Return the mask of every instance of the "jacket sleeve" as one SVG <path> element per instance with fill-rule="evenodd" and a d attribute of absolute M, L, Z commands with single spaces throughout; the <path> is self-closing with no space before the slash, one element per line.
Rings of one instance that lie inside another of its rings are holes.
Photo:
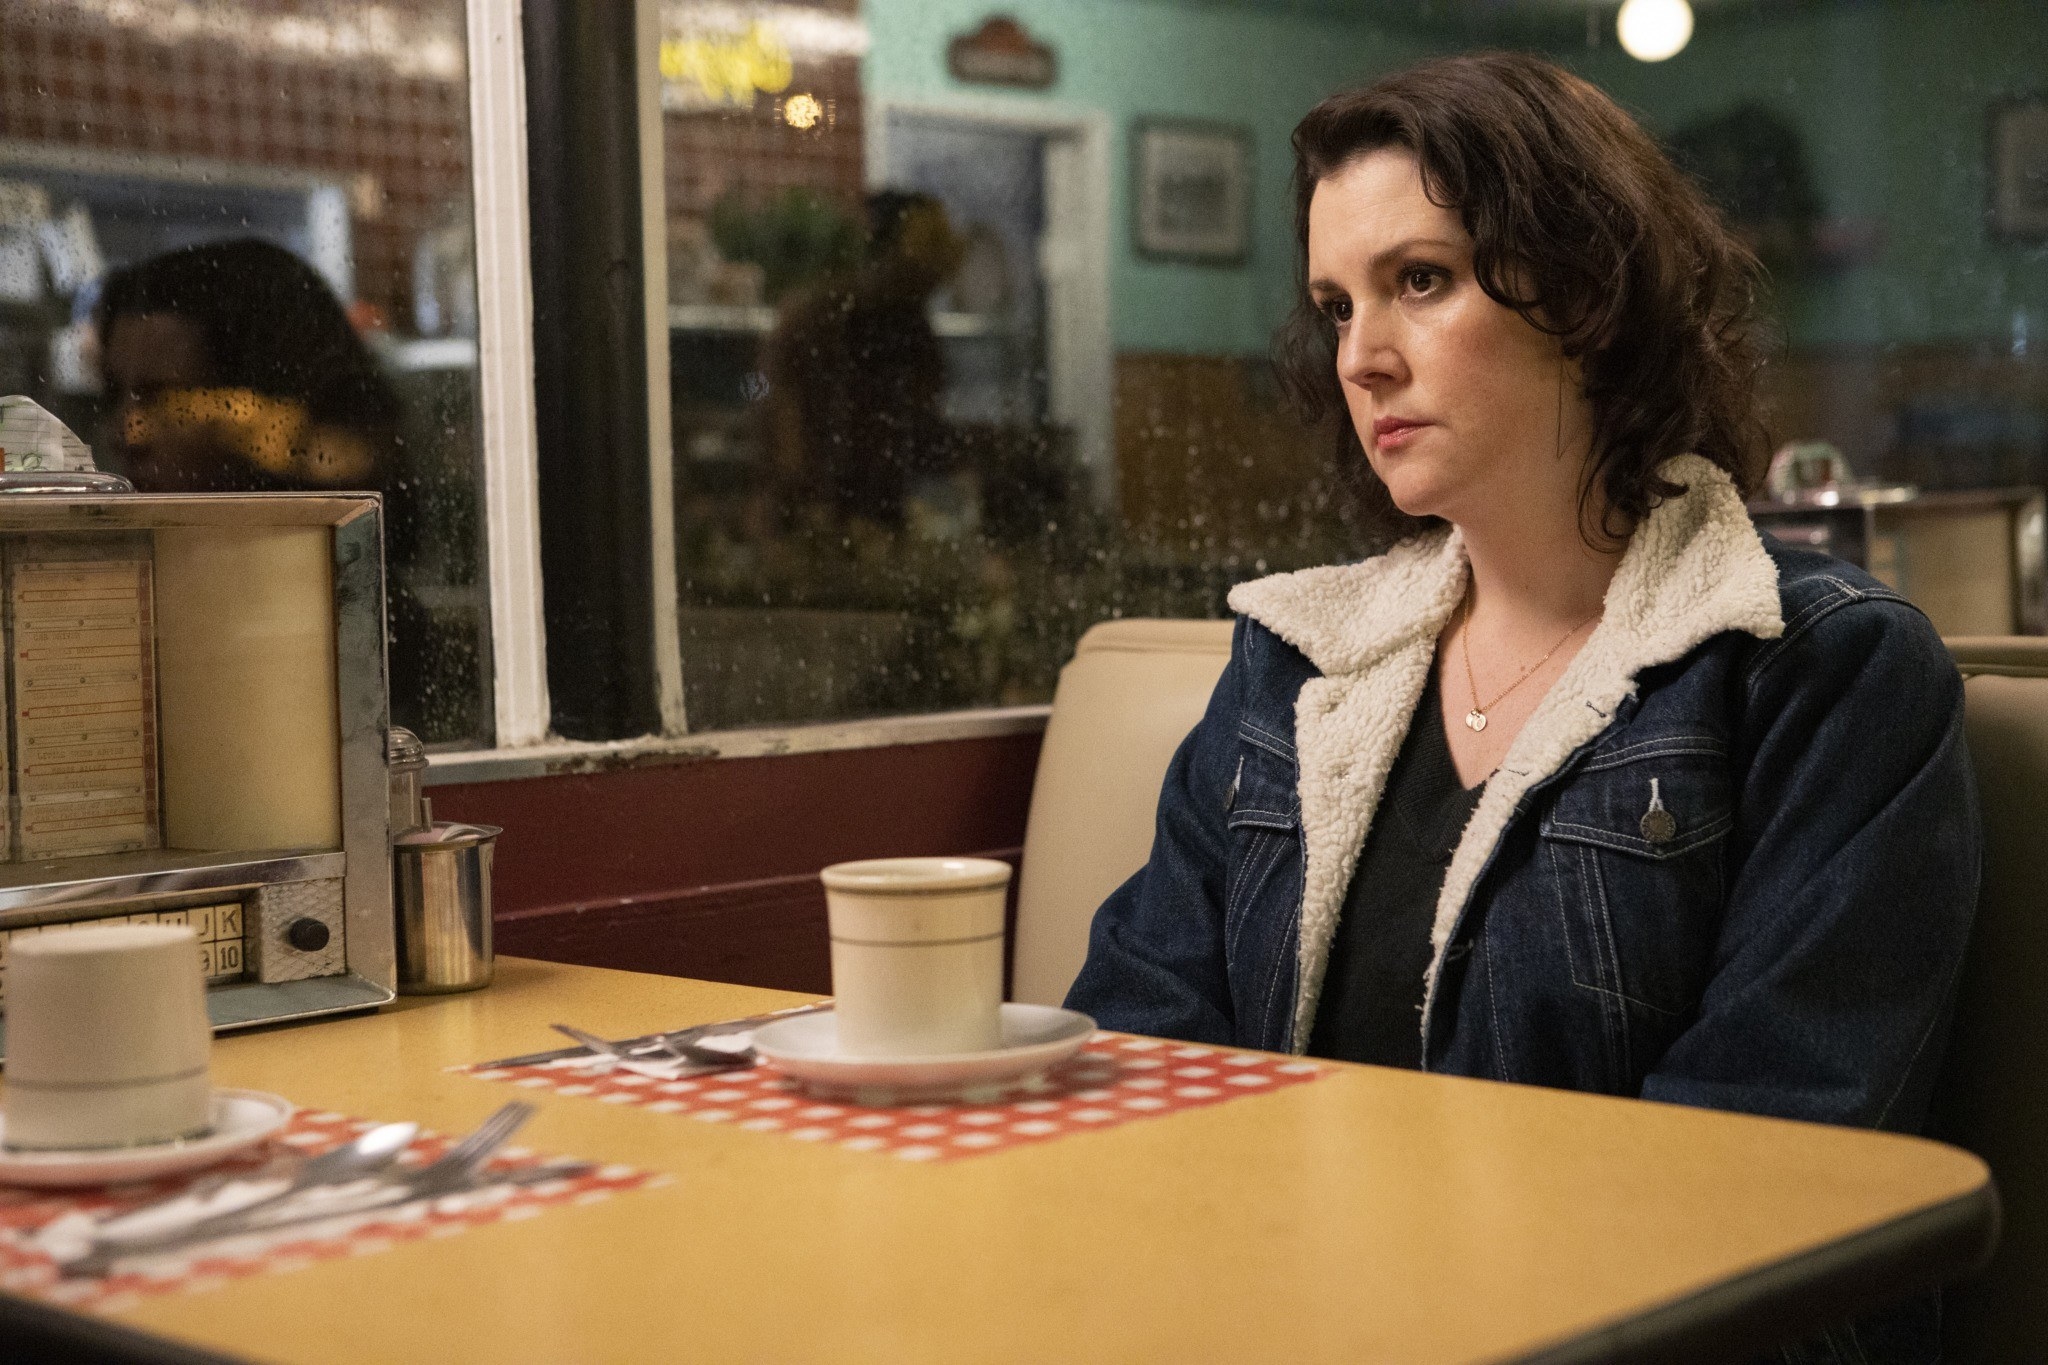
<path fill-rule="evenodd" d="M 1783 639 L 1765 647 L 1747 670 L 1736 828 L 1728 857 L 1729 893 L 1710 980 L 1696 1017 L 1644 1081 L 1643 1098 L 1824 1122 L 1914 1130 L 1922 1123 L 1944 1045 L 1979 883 L 1981 832 L 1963 730 L 1963 692 L 1957 670 L 1926 618 L 1894 598 L 1858 597 L 1795 614 Z"/>
<path fill-rule="evenodd" d="M 1202 719 L 1177 749 L 1166 773 L 1157 810 L 1154 841 L 1146 865 L 1109 896 L 1093 917 L 1086 960 L 1065 1001 L 1068 1007 L 1089 1014 L 1103 1028 L 1209 1043 L 1232 1043 L 1234 1026 L 1225 958 L 1223 885 L 1229 846 L 1225 822 L 1244 681 L 1243 654 L 1247 626 L 1240 619 L 1233 636 L 1231 655 Z"/>

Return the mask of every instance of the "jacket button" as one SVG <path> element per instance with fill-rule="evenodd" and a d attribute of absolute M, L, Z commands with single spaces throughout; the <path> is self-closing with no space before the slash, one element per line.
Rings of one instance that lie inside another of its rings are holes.
<path fill-rule="evenodd" d="M 1651 844 L 1664 844 L 1672 840 L 1677 832 L 1677 821 L 1669 811 L 1660 806 L 1647 812 L 1642 816 L 1639 827 L 1642 837 Z"/>

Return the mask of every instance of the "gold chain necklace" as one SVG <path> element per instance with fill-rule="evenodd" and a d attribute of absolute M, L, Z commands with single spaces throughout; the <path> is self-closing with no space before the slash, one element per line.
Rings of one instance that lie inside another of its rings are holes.
<path fill-rule="evenodd" d="M 1482 732 L 1488 724 L 1487 711 L 1504 699 L 1536 672 L 1585 626 L 1598 619 L 1601 613 L 1597 611 L 1572 627 L 1538 660 L 1526 669 L 1505 689 L 1484 704 L 1480 702 L 1470 658 L 1470 594 L 1464 600 L 1461 640 L 1469 692 L 1474 705 L 1464 718 L 1464 723 L 1474 732 Z"/>

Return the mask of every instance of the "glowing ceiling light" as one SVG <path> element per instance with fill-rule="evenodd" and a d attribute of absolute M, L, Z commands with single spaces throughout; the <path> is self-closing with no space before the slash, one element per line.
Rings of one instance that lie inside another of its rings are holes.
<path fill-rule="evenodd" d="M 1618 14 L 1616 24 L 1618 38 L 1625 51 L 1634 58 L 1647 62 L 1655 62 L 1667 59 L 1682 50 L 1692 35 L 1695 20 L 1687 0 L 1625 0 Z"/>
<path fill-rule="evenodd" d="M 806 92 L 792 97 L 785 102 L 783 114 L 784 119 L 791 127 L 801 130 L 811 129 L 817 124 L 823 113 L 822 105 L 816 98 Z"/>

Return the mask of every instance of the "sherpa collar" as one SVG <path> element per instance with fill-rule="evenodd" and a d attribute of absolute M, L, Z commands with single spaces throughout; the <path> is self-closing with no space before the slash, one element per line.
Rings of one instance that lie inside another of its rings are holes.
<path fill-rule="evenodd" d="M 1332 938 L 1359 852 L 1434 659 L 1436 640 L 1465 592 L 1468 559 L 1455 529 L 1417 538 L 1364 562 L 1276 575 L 1237 586 L 1229 603 L 1300 650 L 1323 675 L 1304 684 L 1296 702 L 1296 743 L 1306 859 L 1292 1047 L 1299 1053 L 1309 1037 Z M 1660 474 L 1689 490 L 1655 507 L 1633 533 L 1608 591 L 1602 618 L 1585 645 L 1539 704 L 1487 785 L 1449 865 L 1433 927 L 1422 1047 L 1444 953 L 1476 883 L 1523 795 L 1602 731 L 1643 670 L 1681 658 L 1710 637 L 1731 630 L 1774 639 L 1783 631 L 1776 571 L 1728 474 L 1699 456 L 1685 455 L 1666 463 Z"/>

